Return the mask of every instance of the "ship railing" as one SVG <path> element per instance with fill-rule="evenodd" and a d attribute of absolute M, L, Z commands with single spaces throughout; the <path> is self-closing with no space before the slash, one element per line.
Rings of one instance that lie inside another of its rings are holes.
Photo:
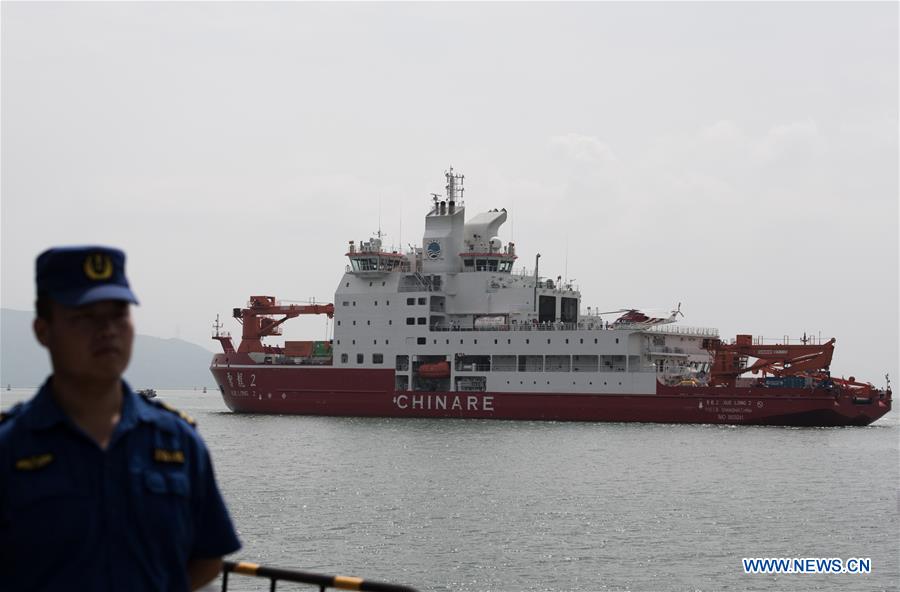
<path fill-rule="evenodd" d="M 270 583 L 270 591 L 274 592 L 278 581 L 306 584 L 317 587 L 321 591 L 329 589 L 354 590 L 376 592 L 418 592 L 415 588 L 403 585 L 366 580 L 358 577 L 322 574 L 262 566 L 254 563 L 223 561 L 222 591 L 227 592 L 230 573 L 268 579 Z"/>
<path fill-rule="evenodd" d="M 445 332 L 450 331 L 454 332 L 491 331 L 564 331 L 587 330 L 607 330 L 599 326 L 594 326 L 584 325 L 580 323 L 522 323 L 520 324 L 499 324 L 470 327 L 464 327 L 452 325 L 435 325 L 430 327 L 430 331 Z"/>
<path fill-rule="evenodd" d="M 719 337 L 718 329 L 705 327 L 694 327 L 668 324 L 666 325 L 657 325 L 649 327 L 643 331 L 646 333 L 677 335 L 708 337 Z"/>

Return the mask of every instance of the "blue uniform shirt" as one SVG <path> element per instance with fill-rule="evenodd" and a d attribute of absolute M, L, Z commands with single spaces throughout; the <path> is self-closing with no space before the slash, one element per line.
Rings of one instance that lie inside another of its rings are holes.
<path fill-rule="evenodd" d="M 189 590 L 186 566 L 192 558 L 217 558 L 241 548 L 218 488 L 207 448 L 194 428 L 182 416 L 136 395 L 124 381 L 121 419 L 104 451 L 65 415 L 53 398 L 49 379 L 32 400 L 18 408 L 0 424 L 0 588 L 12 590 L 171 591 Z"/>

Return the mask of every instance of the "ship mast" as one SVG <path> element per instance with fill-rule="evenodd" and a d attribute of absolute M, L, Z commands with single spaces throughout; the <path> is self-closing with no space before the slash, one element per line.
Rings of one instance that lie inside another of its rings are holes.
<path fill-rule="evenodd" d="M 445 188 L 450 209 L 449 213 L 453 213 L 456 205 L 462 206 L 464 189 L 463 185 L 465 175 L 454 174 L 452 165 L 445 173 L 445 177 L 447 181 Z"/>

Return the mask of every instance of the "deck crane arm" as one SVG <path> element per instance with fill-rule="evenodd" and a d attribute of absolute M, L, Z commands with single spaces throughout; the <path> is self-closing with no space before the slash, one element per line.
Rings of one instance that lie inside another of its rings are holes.
<path fill-rule="evenodd" d="M 261 341 L 262 337 L 280 334 L 280 326 L 287 320 L 301 315 L 316 314 L 325 314 L 329 318 L 334 318 L 334 308 L 333 304 L 284 305 L 278 304 L 275 297 L 269 296 L 250 296 L 248 308 L 234 309 L 234 317 L 239 319 L 243 327 L 241 344 L 238 349 L 239 353 L 259 351 L 264 351 Z M 284 315 L 280 318 L 271 318 L 276 315 Z"/>

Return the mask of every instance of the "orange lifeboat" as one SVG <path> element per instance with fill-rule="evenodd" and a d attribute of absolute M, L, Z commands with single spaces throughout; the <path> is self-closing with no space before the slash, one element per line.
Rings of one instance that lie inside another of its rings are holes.
<path fill-rule="evenodd" d="M 422 364 L 417 371 L 422 378 L 437 379 L 450 377 L 451 372 L 449 362 L 445 361 L 438 362 Z"/>

